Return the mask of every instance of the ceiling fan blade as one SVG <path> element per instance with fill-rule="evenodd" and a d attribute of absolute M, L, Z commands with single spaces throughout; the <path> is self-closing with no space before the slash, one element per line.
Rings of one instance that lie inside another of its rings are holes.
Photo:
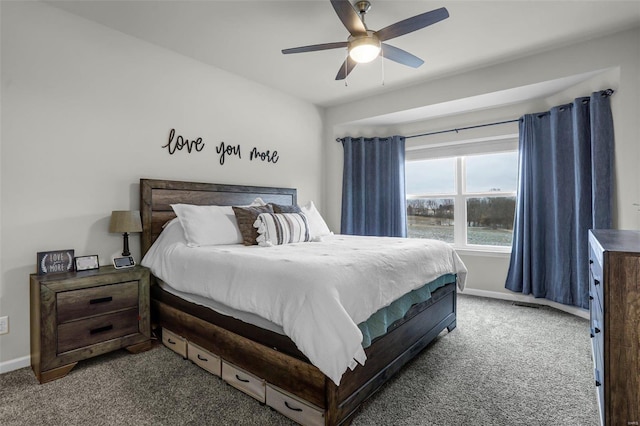
<path fill-rule="evenodd" d="M 381 56 L 401 64 L 416 68 L 420 67 L 424 62 L 423 60 L 412 54 L 404 50 L 390 45 L 382 42 L 381 47 Z"/>
<path fill-rule="evenodd" d="M 404 35 L 436 23 L 449 17 L 447 9 L 443 7 L 435 10 L 418 15 L 412 17 L 398 22 L 375 32 L 380 41 L 385 41 L 400 36 Z"/>
<path fill-rule="evenodd" d="M 350 56 L 347 56 L 346 60 L 345 61 L 341 66 L 336 76 L 335 80 L 341 80 L 345 79 L 350 72 L 354 69 L 357 64 Z"/>
<path fill-rule="evenodd" d="M 331 3 L 339 18 L 352 36 L 361 35 L 367 35 L 367 30 L 358 13 L 351 4 L 349 0 L 331 0 Z"/>
<path fill-rule="evenodd" d="M 282 53 L 285 54 L 300 53 L 339 48 L 343 48 L 348 46 L 348 42 L 337 42 L 320 44 L 304 46 L 300 47 L 285 49 L 282 50 Z"/>

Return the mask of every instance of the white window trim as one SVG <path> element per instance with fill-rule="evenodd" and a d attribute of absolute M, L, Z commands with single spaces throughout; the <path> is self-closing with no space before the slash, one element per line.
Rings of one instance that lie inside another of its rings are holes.
<path fill-rule="evenodd" d="M 486 255 L 500 257 L 510 256 L 512 246 L 498 246 L 467 244 L 459 244 L 467 241 L 467 227 L 466 223 L 467 213 L 467 199 L 488 196 L 503 197 L 516 196 L 516 191 L 466 193 L 466 182 L 464 178 L 466 174 L 464 157 L 473 155 L 492 154 L 517 151 L 518 147 L 518 134 L 509 134 L 479 139 L 473 139 L 440 144 L 415 146 L 406 149 L 406 157 L 405 161 L 409 162 L 442 158 L 456 158 L 456 172 L 454 181 L 455 193 L 425 194 L 406 194 L 406 199 L 433 198 L 449 198 L 454 200 L 455 212 L 460 212 L 459 208 L 464 208 L 463 215 L 464 220 L 458 218 L 459 214 L 454 215 L 454 241 L 452 245 L 458 252 L 465 254 Z"/>

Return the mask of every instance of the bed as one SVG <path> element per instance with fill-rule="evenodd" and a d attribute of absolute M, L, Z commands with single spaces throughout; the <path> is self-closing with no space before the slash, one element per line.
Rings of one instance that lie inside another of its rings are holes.
<path fill-rule="evenodd" d="M 363 402 L 375 392 L 405 364 L 418 354 L 444 330 L 452 331 L 456 326 L 456 275 L 446 274 L 439 278 L 442 282 L 435 286 L 430 298 L 411 308 L 407 315 L 395 322 L 384 335 L 374 338 L 364 350 L 366 363 L 352 365 L 337 381 L 334 375 L 326 375 L 310 361 L 308 356 L 285 334 L 219 313 L 196 300 L 182 297 L 179 291 L 170 291 L 158 277 L 152 277 L 151 304 L 153 325 L 173 338 L 193 345 L 193 351 L 198 353 L 194 361 L 212 356 L 219 358 L 222 365 L 221 375 L 225 378 L 225 366 L 231 370 L 231 378 L 241 378 L 236 371 L 248 374 L 259 386 L 266 387 L 266 403 L 299 423 L 334 425 L 349 424 Z M 142 254 L 146 254 L 163 231 L 163 226 L 175 217 L 171 204 L 215 205 L 228 206 L 250 205 L 256 198 L 282 205 L 297 205 L 296 189 L 186 182 L 169 180 L 141 179 L 140 184 L 142 223 Z M 229 383 L 251 394 L 253 385 L 247 381 L 247 389 L 242 389 L 243 383 Z M 265 403 L 264 394 L 257 396 Z"/>

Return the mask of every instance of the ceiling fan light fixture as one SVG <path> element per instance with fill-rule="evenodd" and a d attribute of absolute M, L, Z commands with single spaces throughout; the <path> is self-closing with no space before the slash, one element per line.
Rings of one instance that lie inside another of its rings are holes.
<path fill-rule="evenodd" d="M 349 42 L 349 55 L 356 63 L 367 63 L 372 61 L 379 55 L 381 48 L 380 41 L 375 37 L 371 35 L 355 38 Z"/>

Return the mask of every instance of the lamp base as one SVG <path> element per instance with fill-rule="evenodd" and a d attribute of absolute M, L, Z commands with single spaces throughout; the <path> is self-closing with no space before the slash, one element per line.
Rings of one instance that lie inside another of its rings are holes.
<path fill-rule="evenodd" d="M 124 232 L 126 233 L 123 233 L 124 242 L 122 256 L 125 257 L 130 256 L 129 246 L 128 239 L 128 233 Z"/>

